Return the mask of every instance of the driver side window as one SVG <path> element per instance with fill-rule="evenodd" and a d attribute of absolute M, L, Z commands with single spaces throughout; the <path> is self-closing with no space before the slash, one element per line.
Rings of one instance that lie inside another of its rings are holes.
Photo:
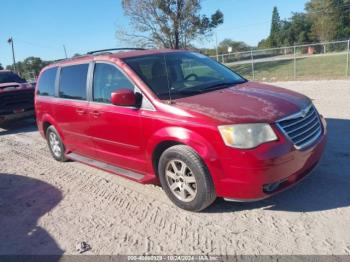
<path fill-rule="evenodd" d="M 181 68 L 183 73 L 184 79 L 190 78 L 189 79 L 193 80 L 193 76 L 198 78 L 199 77 L 211 77 L 215 79 L 220 79 L 220 76 L 211 68 L 207 65 L 203 63 L 200 63 L 194 59 L 189 58 L 187 59 L 182 59 Z"/>
<path fill-rule="evenodd" d="M 96 63 L 94 68 L 93 89 L 93 101 L 105 103 L 111 103 L 111 93 L 119 89 L 127 89 L 134 90 L 134 85 L 125 77 L 123 73 L 121 73 L 119 69 L 112 65 L 103 63 Z"/>

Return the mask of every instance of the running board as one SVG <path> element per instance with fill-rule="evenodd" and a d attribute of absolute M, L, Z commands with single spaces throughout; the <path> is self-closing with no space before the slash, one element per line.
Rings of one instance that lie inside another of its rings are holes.
<path fill-rule="evenodd" d="M 138 181 L 143 179 L 145 175 L 128 170 L 99 161 L 74 153 L 70 153 L 66 156 L 70 159 L 76 161 L 95 167 L 99 168 L 108 172 L 115 173 L 119 175 L 124 176 L 131 179 L 136 180 Z"/>

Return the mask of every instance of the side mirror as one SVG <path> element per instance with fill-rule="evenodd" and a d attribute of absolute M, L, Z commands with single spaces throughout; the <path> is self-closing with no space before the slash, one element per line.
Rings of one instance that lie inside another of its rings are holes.
<path fill-rule="evenodd" d="M 136 106 L 136 103 L 137 101 L 135 93 L 129 89 L 120 89 L 116 91 L 111 93 L 111 100 L 112 104 L 119 106 L 123 106 L 127 107 L 132 106 Z"/>

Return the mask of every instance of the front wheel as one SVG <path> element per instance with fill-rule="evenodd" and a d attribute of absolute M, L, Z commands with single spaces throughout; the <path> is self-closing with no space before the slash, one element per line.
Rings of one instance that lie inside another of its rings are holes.
<path fill-rule="evenodd" d="M 213 203 L 216 198 L 214 186 L 209 172 L 202 160 L 194 150 L 187 146 L 183 145 L 177 145 L 168 149 L 161 155 L 158 168 L 159 177 L 162 187 L 170 199 L 180 208 L 191 211 L 200 211 L 206 208 Z"/>

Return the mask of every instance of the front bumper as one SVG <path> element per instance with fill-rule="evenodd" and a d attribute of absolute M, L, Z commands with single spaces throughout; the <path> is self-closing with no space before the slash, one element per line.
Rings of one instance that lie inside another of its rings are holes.
<path fill-rule="evenodd" d="M 30 110 L 26 111 L 16 113 L 8 114 L 1 115 L 0 113 L 0 123 L 2 123 L 16 120 L 25 118 L 34 117 L 35 115 L 35 114 L 34 110 Z"/>
<path fill-rule="evenodd" d="M 303 150 L 298 150 L 286 139 L 275 143 L 267 144 L 251 151 L 241 152 L 238 154 L 234 152 L 231 159 L 225 159 L 221 161 L 224 175 L 216 186 L 217 195 L 230 201 L 243 202 L 251 202 L 264 199 L 283 191 L 300 181 L 312 172 L 322 157 L 327 138 L 325 120 L 322 118 L 323 128 L 323 133 L 314 144 Z"/>

